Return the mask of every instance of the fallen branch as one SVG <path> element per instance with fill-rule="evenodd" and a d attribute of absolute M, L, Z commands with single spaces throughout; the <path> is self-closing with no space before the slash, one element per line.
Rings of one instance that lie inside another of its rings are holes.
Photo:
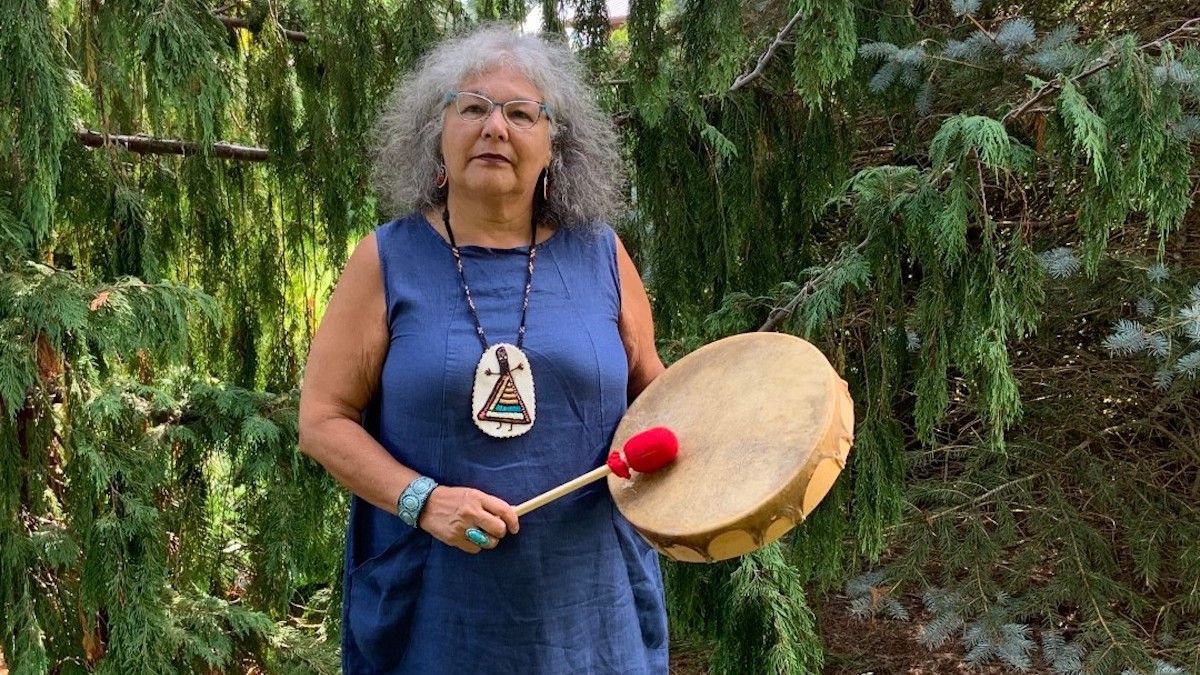
<path fill-rule="evenodd" d="M 207 154 L 220 158 L 251 161 L 267 161 L 270 157 L 270 153 L 267 149 L 220 142 L 206 148 L 201 144 L 189 141 L 153 138 L 140 135 L 108 135 L 85 129 L 78 129 L 75 134 L 82 144 L 89 147 L 103 147 L 107 145 L 119 145 L 133 152 L 149 154 L 172 154 L 184 156 Z"/>

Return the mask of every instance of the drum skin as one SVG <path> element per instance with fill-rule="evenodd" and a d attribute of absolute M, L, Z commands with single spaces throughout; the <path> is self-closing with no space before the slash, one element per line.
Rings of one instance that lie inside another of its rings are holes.
<path fill-rule="evenodd" d="M 743 555 L 776 540 L 806 518 L 826 494 L 844 467 L 853 439 L 854 411 L 848 388 L 819 350 L 801 338 L 777 333 L 758 333 L 733 336 L 704 346 L 670 366 L 633 402 L 617 430 L 611 446 L 619 449 L 631 436 L 654 426 L 666 426 L 678 436 L 680 449 L 676 462 L 654 473 L 636 474 L 629 480 L 610 475 L 607 482 L 617 506 L 636 529 L 663 555 L 684 562 L 713 562 Z"/>

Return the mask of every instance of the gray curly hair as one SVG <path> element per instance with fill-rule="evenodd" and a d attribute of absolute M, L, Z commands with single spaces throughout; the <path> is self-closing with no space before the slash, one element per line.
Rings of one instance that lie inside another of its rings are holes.
<path fill-rule="evenodd" d="M 567 45 L 538 36 L 521 35 L 506 26 L 492 25 L 439 43 L 397 86 L 374 125 L 372 163 L 374 184 L 384 213 L 393 216 L 412 210 L 438 209 L 445 205 L 446 194 L 435 185 L 435 174 L 441 162 L 442 121 L 446 93 L 469 78 L 509 66 L 524 75 L 538 89 L 555 116 L 551 126 L 550 196 L 535 215 L 544 223 L 555 226 L 587 226 L 613 219 L 622 202 L 623 167 L 618 151 L 618 140 L 611 121 L 599 108 L 592 91 L 584 82 L 584 72 Z"/>

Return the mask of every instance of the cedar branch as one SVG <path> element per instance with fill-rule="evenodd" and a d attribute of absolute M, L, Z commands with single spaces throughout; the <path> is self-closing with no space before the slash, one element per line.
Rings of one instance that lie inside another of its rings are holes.
<path fill-rule="evenodd" d="M 250 30 L 251 27 L 249 21 L 243 18 L 236 17 L 220 14 L 214 14 L 215 18 L 227 27 L 231 29 L 245 29 Z M 308 43 L 308 37 L 306 33 L 287 29 L 280 27 L 278 31 L 289 41 Z"/>
<path fill-rule="evenodd" d="M 189 141 L 155 138 L 139 135 L 111 135 L 85 129 L 78 129 L 75 134 L 82 144 L 89 147 L 103 147 L 107 145 L 119 145 L 133 152 L 149 154 L 173 154 L 185 156 L 203 154 L 206 150 L 201 144 Z M 270 153 L 267 149 L 247 146 L 243 146 L 222 142 L 216 142 L 206 151 L 213 156 L 228 159 L 251 161 L 267 161 L 270 157 Z"/>
<path fill-rule="evenodd" d="M 780 31 L 771 44 L 759 59 L 756 66 L 753 70 L 738 77 L 729 89 L 730 92 L 737 91 L 762 75 L 768 61 L 772 58 L 779 47 L 783 44 L 795 25 L 801 18 L 803 10 L 796 13 Z"/>
<path fill-rule="evenodd" d="M 790 301 L 784 307 L 777 307 L 773 309 L 764 323 L 758 328 L 756 332 L 767 332 L 776 331 L 783 322 L 794 313 L 797 307 L 815 290 L 817 286 L 828 278 L 835 265 L 845 257 L 845 250 L 819 274 L 808 281 Z M 869 237 L 854 247 L 853 251 L 858 252 L 862 251 L 869 241 Z"/>

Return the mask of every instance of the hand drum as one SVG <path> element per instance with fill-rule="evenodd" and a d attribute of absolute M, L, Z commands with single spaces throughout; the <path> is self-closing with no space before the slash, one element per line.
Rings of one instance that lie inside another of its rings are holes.
<path fill-rule="evenodd" d="M 619 425 L 611 447 L 622 447 L 631 436 L 658 425 L 672 430 L 680 441 L 677 461 L 653 473 L 635 474 L 632 481 L 609 476 L 608 486 L 620 511 L 659 552 L 673 559 L 690 562 L 713 562 L 743 555 L 776 540 L 811 513 L 844 468 L 853 437 L 854 411 L 846 384 L 816 348 L 800 338 L 778 333 L 754 333 L 734 336 L 706 345 L 673 364 L 637 398 Z"/>

